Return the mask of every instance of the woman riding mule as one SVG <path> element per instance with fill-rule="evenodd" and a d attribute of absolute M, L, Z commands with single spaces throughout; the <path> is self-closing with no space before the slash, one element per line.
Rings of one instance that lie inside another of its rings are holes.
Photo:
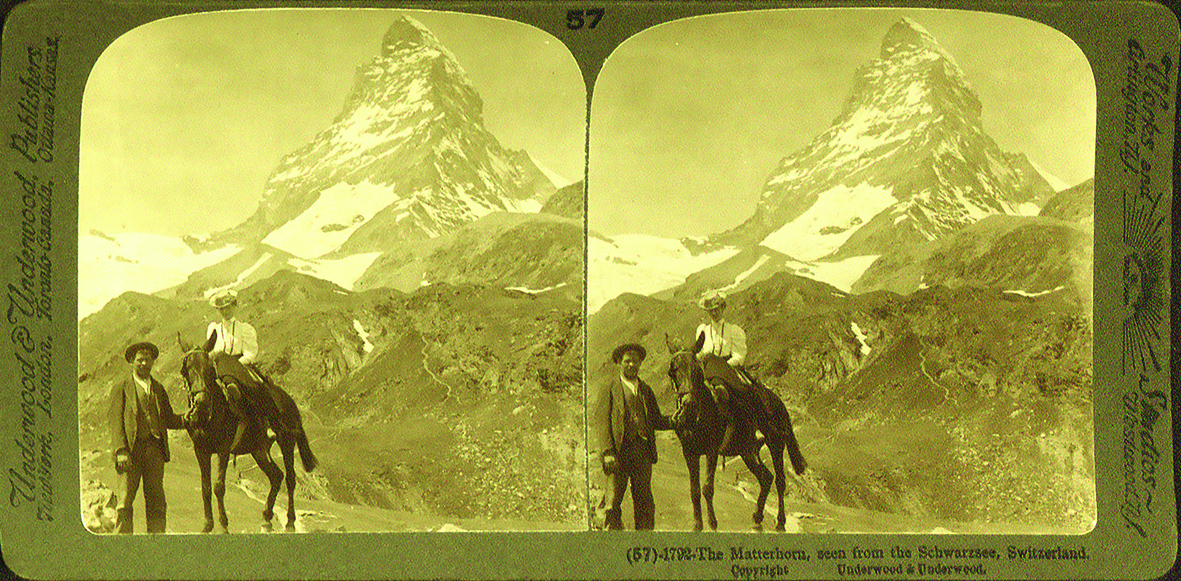
<path fill-rule="evenodd" d="M 210 297 L 210 304 L 220 312 L 221 320 L 210 323 L 207 329 L 207 339 L 203 349 L 212 357 L 218 378 L 223 382 L 230 407 L 238 421 L 231 450 L 239 450 L 249 421 L 253 417 L 271 440 L 277 437 L 275 431 L 288 431 L 279 413 L 279 396 L 274 385 L 263 376 L 254 363 L 258 350 L 257 332 L 252 326 L 237 319 L 235 314 L 238 304 L 237 293 L 231 290 L 224 290 Z"/>
<path fill-rule="evenodd" d="M 668 375 L 676 396 L 676 408 L 671 421 L 681 445 L 690 479 L 690 492 L 695 521 L 694 530 L 703 530 L 701 496 L 705 497 L 708 522 L 711 529 L 718 529 L 713 504 L 714 480 L 718 457 L 723 451 L 722 440 L 727 425 L 718 409 L 716 391 L 707 387 L 703 368 L 711 365 L 712 360 L 723 361 L 707 350 L 699 362 L 696 354 L 702 353 L 704 339 L 700 334 L 692 349 L 685 349 L 665 335 L 670 355 Z M 754 438 L 754 425 L 746 421 L 727 454 L 740 456 L 759 483 L 760 489 L 753 518 L 756 528 L 761 528 L 765 504 L 773 483 L 778 494 L 777 530 L 785 530 L 786 515 L 783 498 L 786 485 L 786 479 L 783 459 L 786 450 L 796 474 L 804 474 L 806 466 L 785 405 L 777 396 L 771 394 L 771 413 L 759 418 L 756 425 L 765 437 L 761 441 Z M 770 453 L 774 476 L 761 461 L 759 450 L 765 443 Z M 701 482 L 700 459 L 706 457 L 705 481 Z"/>
<path fill-rule="evenodd" d="M 223 382 L 219 382 L 212 358 L 205 350 L 188 344 L 178 335 L 178 343 L 183 353 L 181 373 L 188 390 L 190 419 L 186 423 L 200 470 L 205 519 L 204 532 L 211 532 L 214 527 L 211 497 L 216 495 L 222 532 L 228 532 L 228 517 L 225 509 L 226 473 L 229 457 L 238 454 L 250 454 L 269 480 L 270 488 L 263 512 L 264 529 L 270 530 L 275 502 L 285 476 L 288 498 L 286 529 L 295 530 L 296 514 L 294 506 L 294 492 L 296 481 L 294 466 L 296 446 L 305 471 L 310 472 L 316 467 L 317 462 L 303 428 L 300 412 L 293 399 L 281 389 L 275 388 L 280 397 L 279 409 L 285 424 L 293 428 L 281 432 L 275 440 L 266 438 L 253 422 L 239 442 L 232 444 L 238 421 L 227 400 Z M 279 445 L 283 460 L 283 469 L 276 465 L 268 453 L 275 442 Z M 218 457 L 215 474 L 211 461 L 213 454 Z"/>
<path fill-rule="evenodd" d="M 710 321 L 699 325 L 695 334 L 701 347 L 695 355 L 702 364 L 706 383 L 713 389 L 720 413 L 727 425 L 721 449 L 724 453 L 732 448 L 734 438 L 738 431 L 740 419 L 735 411 L 745 412 L 741 415 L 756 422 L 771 415 L 771 392 L 752 378 L 743 366 L 747 352 L 747 338 L 741 327 L 725 320 L 726 294 L 715 290 L 709 290 L 704 293 L 697 304 L 708 313 Z"/>

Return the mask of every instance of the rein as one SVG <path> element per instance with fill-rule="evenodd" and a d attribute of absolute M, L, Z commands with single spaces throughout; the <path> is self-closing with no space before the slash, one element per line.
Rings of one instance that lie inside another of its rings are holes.
<path fill-rule="evenodd" d="M 188 401 L 190 413 L 195 409 L 196 396 L 202 393 L 214 391 L 217 387 L 215 377 L 211 382 L 208 376 L 212 373 L 202 373 L 202 388 L 197 390 L 193 389 L 193 383 L 190 378 L 190 357 L 199 353 L 205 354 L 200 347 L 189 350 L 185 353 L 182 359 L 182 364 L 181 373 L 187 388 Z M 209 411 L 209 417 L 202 418 L 207 424 L 210 420 L 213 412 L 211 407 Z M 206 361 L 207 371 L 212 368 L 212 361 Z"/>
<path fill-rule="evenodd" d="M 698 383 L 704 386 L 703 373 L 695 357 L 687 351 L 681 351 L 674 354 L 669 363 L 668 375 L 673 386 L 676 397 L 676 408 L 673 414 L 673 418 L 682 418 L 685 413 L 686 403 L 686 396 L 693 397 L 697 406 L 701 406 L 700 397 L 694 393 L 698 391 Z M 689 376 L 684 386 L 677 381 L 676 366 L 677 359 L 686 356 L 690 359 Z"/>

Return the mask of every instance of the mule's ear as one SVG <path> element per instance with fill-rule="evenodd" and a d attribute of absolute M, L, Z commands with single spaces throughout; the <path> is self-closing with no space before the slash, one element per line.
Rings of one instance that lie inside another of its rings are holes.
<path fill-rule="evenodd" d="M 193 347 L 183 339 L 178 330 L 177 334 L 177 338 L 180 349 L 185 353 L 189 352 Z"/>
<path fill-rule="evenodd" d="M 666 332 L 664 333 L 666 346 L 670 354 L 676 354 L 680 349 L 680 345 L 673 341 L 669 334 Z"/>
<path fill-rule="evenodd" d="M 705 335 L 704 331 L 697 335 L 697 338 L 692 351 L 695 355 L 701 351 L 704 345 Z"/>

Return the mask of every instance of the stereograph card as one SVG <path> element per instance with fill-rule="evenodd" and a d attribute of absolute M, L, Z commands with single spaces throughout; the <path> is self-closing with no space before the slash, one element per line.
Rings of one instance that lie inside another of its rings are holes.
<path fill-rule="evenodd" d="M 729 579 L 1153 579 L 1173 569 L 1177 554 L 1170 289 L 1179 35 L 1176 14 L 1154 2 L 881 3 L 733 2 L 84 2 L 37 0 L 16 5 L 5 20 L 0 78 L 4 125 L 5 379 L 0 453 L 8 487 L 0 527 L 5 566 L 30 579 L 724 578 Z"/>

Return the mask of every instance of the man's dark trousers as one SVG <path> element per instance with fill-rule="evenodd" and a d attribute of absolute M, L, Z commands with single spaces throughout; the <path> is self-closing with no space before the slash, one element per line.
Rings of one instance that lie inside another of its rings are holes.
<path fill-rule="evenodd" d="M 621 506 L 630 480 L 636 530 L 652 530 L 654 526 L 655 509 L 651 486 L 652 464 L 639 438 L 626 438 L 623 445 L 618 451 L 616 471 L 607 475 L 607 489 L 610 494 L 605 524 L 609 530 L 623 530 Z"/>
<path fill-rule="evenodd" d="M 133 533 L 133 504 L 142 480 L 144 492 L 146 524 L 147 533 L 165 533 L 167 505 L 163 486 L 164 465 L 162 444 L 156 437 L 148 435 L 138 440 L 130 452 L 131 465 L 127 471 L 120 476 L 122 488 L 117 509 L 117 519 L 116 528 L 119 533 L 128 534 Z"/>

